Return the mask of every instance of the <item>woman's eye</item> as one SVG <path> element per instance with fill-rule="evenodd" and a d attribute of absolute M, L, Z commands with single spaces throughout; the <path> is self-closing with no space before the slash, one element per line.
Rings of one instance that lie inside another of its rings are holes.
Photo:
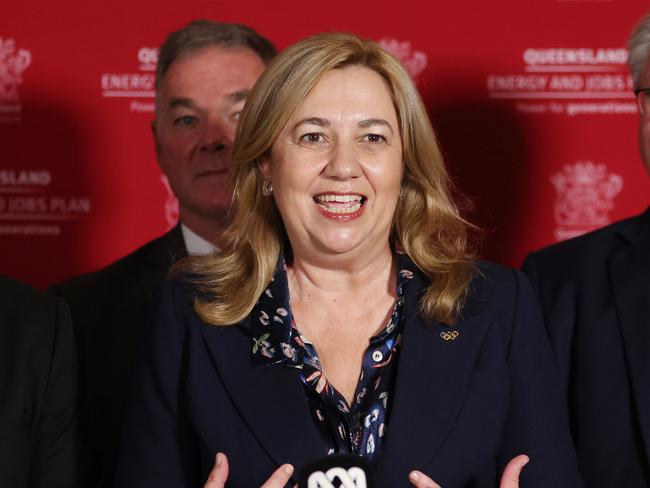
<path fill-rule="evenodd" d="M 308 134 L 301 135 L 300 140 L 309 144 L 316 144 L 324 142 L 324 136 L 320 133 L 308 133 Z"/>
<path fill-rule="evenodd" d="M 378 134 L 369 134 L 365 136 L 365 138 L 368 142 L 376 144 L 385 142 L 386 138 L 382 135 Z"/>

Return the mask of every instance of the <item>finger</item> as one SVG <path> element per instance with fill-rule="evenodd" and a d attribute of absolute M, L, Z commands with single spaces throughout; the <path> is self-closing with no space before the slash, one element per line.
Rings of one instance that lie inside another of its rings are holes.
<path fill-rule="evenodd" d="M 442 488 L 425 474 L 419 471 L 412 471 L 409 475 L 409 480 L 415 487 L 420 488 Z"/>
<path fill-rule="evenodd" d="M 529 457 L 525 455 L 521 454 L 512 459 L 506 466 L 503 472 L 501 479 L 500 488 L 519 488 L 519 479 L 522 469 L 529 461 Z"/>
<path fill-rule="evenodd" d="M 215 464 L 209 475 L 204 488 L 224 488 L 228 475 L 229 469 L 227 458 L 224 453 L 217 453 L 215 460 Z"/>
<path fill-rule="evenodd" d="M 284 464 L 277 469 L 262 486 L 261 488 L 283 488 L 289 480 L 294 470 L 293 466 L 290 464 Z"/>

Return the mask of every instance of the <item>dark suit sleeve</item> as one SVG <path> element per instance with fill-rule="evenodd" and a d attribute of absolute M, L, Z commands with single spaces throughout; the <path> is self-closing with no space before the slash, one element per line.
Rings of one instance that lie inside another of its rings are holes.
<path fill-rule="evenodd" d="M 79 442 L 77 396 L 77 386 L 78 376 L 72 327 L 69 312 L 63 301 L 56 300 L 53 332 L 51 348 L 45 352 L 51 355 L 50 368 L 46 373 L 47 378 L 43 401 L 34 436 L 34 447 L 30 467 L 30 488 L 59 488 L 77 486 L 79 466 Z"/>
<path fill-rule="evenodd" d="M 577 463 L 570 436 L 566 408 L 562 398 L 558 370 L 542 323 L 540 311 L 530 283 L 521 273 L 516 272 L 517 292 L 510 344 L 507 355 L 511 379 L 511 394 L 510 413 L 505 431 L 503 454 L 500 460 L 500 473 L 509 460 L 519 454 L 527 454 L 531 461 L 524 469 L 521 480 L 524 487 L 571 487 L 582 486 L 577 467 Z"/>
<path fill-rule="evenodd" d="M 177 312 L 178 306 L 173 283 L 164 282 L 154 302 L 153 312 L 143 337 L 139 360 L 132 384 L 118 462 L 116 487 L 125 488 L 166 488 L 199 487 L 196 447 L 197 443 L 187 417 L 185 408 L 186 392 L 182 370 L 184 337 L 182 319 Z"/>

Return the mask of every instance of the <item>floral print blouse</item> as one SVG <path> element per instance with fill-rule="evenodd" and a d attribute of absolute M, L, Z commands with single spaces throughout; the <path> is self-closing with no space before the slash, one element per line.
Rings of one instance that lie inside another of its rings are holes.
<path fill-rule="evenodd" d="M 307 338 L 301 335 L 291 312 L 285 258 L 280 258 L 272 281 L 260 298 L 253 311 L 252 340 L 252 358 L 254 366 L 263 366 L 282 362 L 288 367 L 295 368 L 304 386 L 309 410 L 324 443 L 324 453 L 354 453 L 373 460 L 378 457 L 387 428 L 388 416 L 396 366 L 396 352 L 400 342 L 402 330 L 403 287 L 405 282 L 413 276 L 413 270 L 405 268 L 412 263 L 402 253 L 397 253 L 397 296 L 390 319 L 384 328 L 369 340 L 369 345 L 363 355 L 362 366 L 352 405 L 328 382 L 322 371 L 317 351 Z"/>

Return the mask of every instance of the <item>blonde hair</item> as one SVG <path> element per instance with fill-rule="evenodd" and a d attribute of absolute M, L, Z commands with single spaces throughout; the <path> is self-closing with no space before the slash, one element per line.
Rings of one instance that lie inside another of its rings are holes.
<path fill-rule="evenodd" d="M 460 215 L 450 196 L 450 182 L 426 110 L 410 77 L 398 60 L 374 42 L 343 33 L 326 33 L 305 39 L 289 47 L 275 58 L 252 90 L 241 116 L 232 158 L 231 172 L 235 213 L 233 221 L 222 237 L 222 252 L 213 256 L 188 258 L 177 265 L 174 273 L 186 275 L 198 292 L 194 308 L 204 322 L 216 325 L 236 324 L 246 317 L 271 281 L 283 246 L 288 246 L 282 221 L 272 198 L 262 196 L 263 177 L 256 163 L 266 156 L 290 117 L 326 72 L 352 65 L 365 67 L 376 72 L 386 80 L 398 116 L 403 150 L 403 197 L 399 200 L 393 221 L 392 242 L 398 244 L 431 281 L 421 299 L 421 315 L 451 325 L 457 320 L 462 303 L 475 272 L 472 256 L 468 250 L 467 223 Z"/>

